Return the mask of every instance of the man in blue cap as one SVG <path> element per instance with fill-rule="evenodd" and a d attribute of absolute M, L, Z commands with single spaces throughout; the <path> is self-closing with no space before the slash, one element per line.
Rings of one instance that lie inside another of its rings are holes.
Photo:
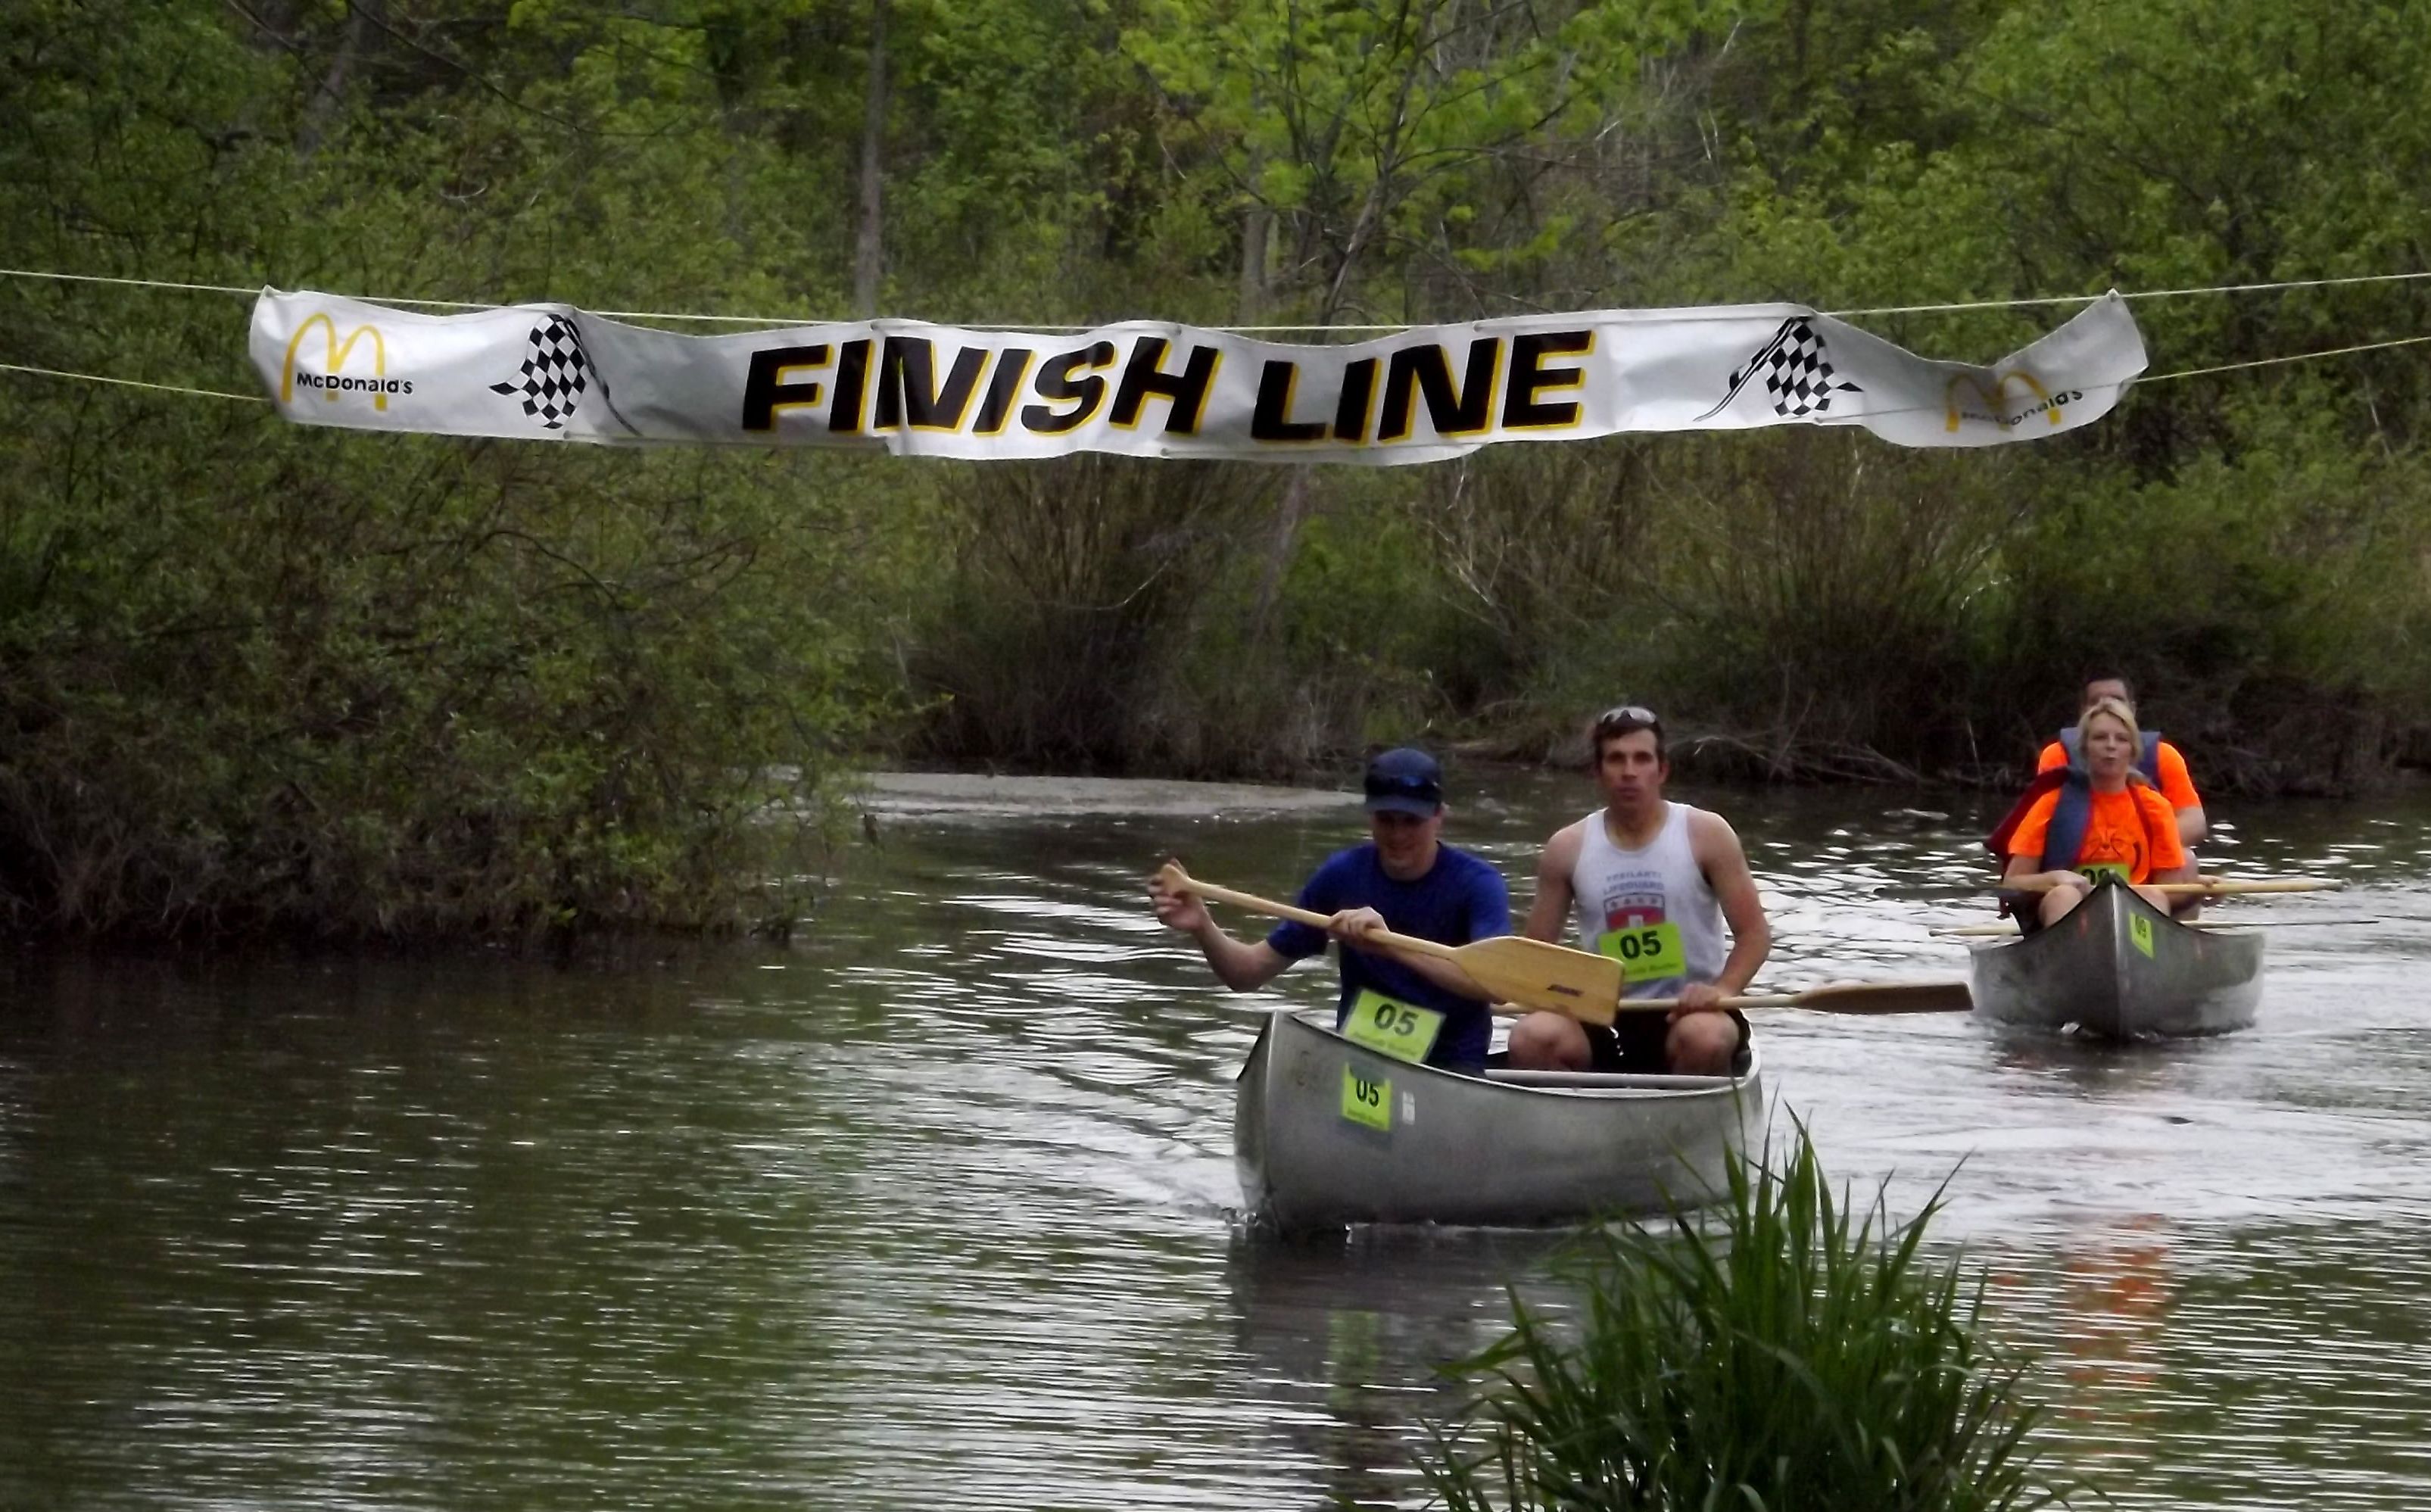
<path fill-rule="evenodd" d="M 1404 747 L 1382 752 L 1369 760 L 1363 781 L 1371 839 L 1330 856 L 1297 896 L 1302 909 L 1330 916 L 1324 928 L 1284 921 L 1259 943 L 1243 942 L 1217 927 L 1198 897 L 1149 883 L 1154 908 L 1162 923 L 1195 939 L 1219 980 L 1235 991 L 1255 991 L 1299 959 L 1321 953 L 1330 940 L 1337 944 L 1341 986 L 1337 1028 L 1365 1022 L 1388 1008 L 1400 1031 L 1377 1048 L 1439 1067 L 1474 1073 L 1485 1062 L 1492 1025 L 1486 993 L 1455 965 L 1431 957 L 1404 956 L 1364 941 L 1377 928 L 1453 946 L 1509 933 L 1508 893 L 1494 866 L 1438 839 L 1445 815 L 1441 769 L 1432 755 Z"/>

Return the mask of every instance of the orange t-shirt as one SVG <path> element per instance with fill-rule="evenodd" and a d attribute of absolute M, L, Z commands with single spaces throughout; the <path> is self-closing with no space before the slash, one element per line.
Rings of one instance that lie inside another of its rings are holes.
<path fill-rule="evenodd" d="M 2182 752 L 2169 741 L 2157 742 L 2155 764 L 2160 791 L 2175 811 L 2202 807 Z M 2067 765 L 2066 748 L 2059 741 L 2046 744 L 2038 758 L 2037 774 Z"/>
<path fill-rule="evenodd" d="M 2168 800 L 2151 787 L 2133 783 L 2124 792 L 2093 793 L 2084 843 L 2076 859 L 2079 865 L 2124 865 L 2131 883 L 2147 882 L 2154 873 L 2184 865 L 2187 856 L 2177 836 L 2174 816 Z M 2039 797 L 2010 837 L 2009 854 L 2033 858 L 2042 853 L 2050 825 L 2062 794 L 2055 790 Z"/>

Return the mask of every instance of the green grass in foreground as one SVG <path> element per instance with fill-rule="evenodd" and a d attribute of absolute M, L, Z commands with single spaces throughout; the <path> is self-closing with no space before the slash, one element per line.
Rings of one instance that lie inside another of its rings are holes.
<path fill-rule="evenodd" d="M 1777 1164 L 1734 1163 L 1727 1201 L 1662 1233 L 1631 1224 L 1594 1232 L 1578 1255 L 1587 1305 L 1580 1328 L 1556 1331 L 1514 1300 L 1515 1328 L 1504 1340 L 1458 1369 L 1488 1379 L 1462 1416 L 1439 1433 L 1421 1469 L 1451 1512 L 1564 1508 L 1967 1512 L 2067 1504 L 2077 1487 L 2046 1474 L 2024 1441 L 2042 1413 L 2020 1390 L 2026 1361 L 1987 1340 L 1982 1286 L 1955 1254 L 1920 1247 L 1940 1194 L 1905 1225 L 1891 1221 L 1880 1192 L 1860 1213 L 1844 1191 L 1836 1201 L 1803 1127 Z"/>

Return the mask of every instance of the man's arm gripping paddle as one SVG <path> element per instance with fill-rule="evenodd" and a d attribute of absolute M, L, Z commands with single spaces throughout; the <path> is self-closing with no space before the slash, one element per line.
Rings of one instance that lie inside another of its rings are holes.
<path fill-rule="evenodd" d="M 1609 1024 L 1614 1019 L 1625 977 L 1619 961 L 1519 936 L 1502 935 L 1453 947 L 1378 928 L 1364 937 L 1384 948 L 1454 962 L 1494 999 L 1568 1015 L 1584 1022 Z M 1158 877 L 1167 890 L 1220 900 L 1249 911 L 1325 929 L 1329 916 L 1193 879 L 1176 863 L 1167 863 Z"/>
<path fill-rule="evenodd" d="M 1378 945 L 1455 961 L 1495 997 L 1522 1008 L 1564 1013 L 1585 1023 L 1611 1025 L 1620 1010 L 1667 1012 L 1678 1005 L 1674 1000 L 1619 1000 L 1624 979 L 1620 963 L 1606 957 L 1519 936 L 1501 936 L 1455 947 L 1379 930 L 1366 936 Z M 1722 1007 L 1792 1007 L 1848 1014 L 1965 1011 L 1970 1006 L 1965 982 L 1839 983 L 1783 995 L 1725 998 Z M 1324 928 L 1327 916 L 1194 880 L 1177 863 L 1168 863 L 1158 875 L 1166 889 L 1227 902 L 1250 911 Z"/>

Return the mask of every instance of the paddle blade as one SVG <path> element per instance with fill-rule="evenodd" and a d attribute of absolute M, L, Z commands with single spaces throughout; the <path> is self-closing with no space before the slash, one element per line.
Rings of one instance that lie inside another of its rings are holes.
<path fill-rule="evenodd" d="M 1861 1015 L 1935 1012 L 1964 1012 L 1972 1009 L 1968 983 L 1957 980 L 1940 981 L 1857 983 L 1829 984 L 1798 992 L 1798 1007 L 1819 1011 Z"/>
<path fill-rule="evenodd" d="M 1614 1021 L 1624 981 L 1623 967 L 1618 960 L 1521 936 L 1498 936 L 1460 946 L 1451 952 L 1460 966 L 1493 997 L 1527 1008 L 1562 1013 L 1584 1023 L 1609 1025 Z"/>

